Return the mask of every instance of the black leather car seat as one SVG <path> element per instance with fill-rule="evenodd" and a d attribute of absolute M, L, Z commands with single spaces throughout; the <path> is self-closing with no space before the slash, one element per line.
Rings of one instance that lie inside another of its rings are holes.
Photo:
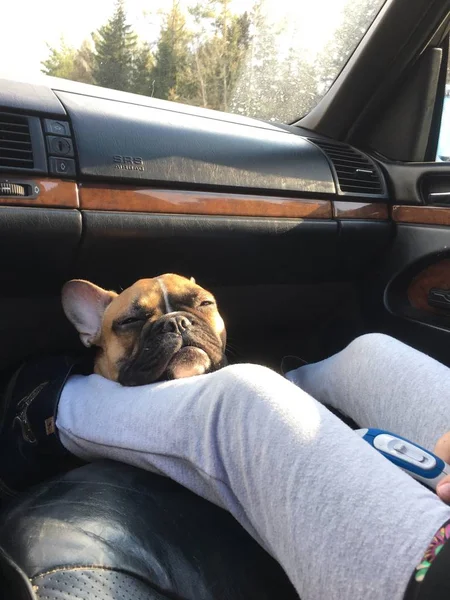
<path fill-rule="evenodd" d="M 167 479 L 129 466 L 109 461 L 100 461 L 80 468 L 33 488 L 3 508 L 0 514 L 0 535 L 1 597 L 10 600 L 35 599 L 46 600 L 299 600 L 297 595 L 280 567 L 240 526 L 229 514 Z"/>

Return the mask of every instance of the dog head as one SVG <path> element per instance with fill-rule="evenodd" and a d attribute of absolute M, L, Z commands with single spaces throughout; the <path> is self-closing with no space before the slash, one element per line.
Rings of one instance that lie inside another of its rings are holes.
<path fill-rule="evenodd" d="M 140 280 L 119 294 L 105 290 L 87 281 L 74 279 L 65 284 L 62 291 L 62 302 L 65 313 L 77 330 L 84 345 L 98 347 L 94 372 L 127 386 L 143 385 L 158 381 L 192 376 L 217 370 L 226 364 L 225 352 L 226 340 L 225 325 L 218 311 L 214 296 L 191 280 L 174 274 L 165 274 L 154 278 Z"/>

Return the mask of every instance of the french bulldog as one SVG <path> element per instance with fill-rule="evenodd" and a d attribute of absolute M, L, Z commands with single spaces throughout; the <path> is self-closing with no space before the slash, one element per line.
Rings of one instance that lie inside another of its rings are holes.
<path fill-rule="evenodd" d="M 174 274 L 165 274 L 149 279 L 141 279 L 119 294 L 105 290 L 88 281 L 82 280 L 72 280 L 66 283 L 62 290 L 62 303 L 65 314 L 77 330 L 84 345 L 99 347 L 95 360 L 94 372 L 125 386 L 135 386 L 207 373 L 225 366 L 226 329 L 213 295 L 190 279 Z"/>

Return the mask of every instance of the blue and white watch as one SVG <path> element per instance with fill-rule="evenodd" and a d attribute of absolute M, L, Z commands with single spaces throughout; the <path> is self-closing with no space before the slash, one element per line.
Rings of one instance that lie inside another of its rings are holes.
<path fill-rule="evenodd" d="M 361 437 L 393 463 L 430 488 L 434 490 L 441 479 L 450 474 L 450 466 L 441 459 L 429 451 L 414 443 L 402 437 L 380 429 L 370 428 L 372 429 L 361 429 L 356 431 Z"/>

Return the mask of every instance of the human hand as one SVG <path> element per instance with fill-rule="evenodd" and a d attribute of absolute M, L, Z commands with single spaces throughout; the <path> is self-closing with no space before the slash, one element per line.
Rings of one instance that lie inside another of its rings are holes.
<path fill-rule="evenodd" d="M 446 462 L 450 464 L 450 432 L 446 432 L 438 441 L 434 449 L 434 453 L 440 458 Z M 437 495 L 445 502 L 450 505 L 450 475 L 448 475 L 442 479 L 437 486 L 436 491 Z"/>

